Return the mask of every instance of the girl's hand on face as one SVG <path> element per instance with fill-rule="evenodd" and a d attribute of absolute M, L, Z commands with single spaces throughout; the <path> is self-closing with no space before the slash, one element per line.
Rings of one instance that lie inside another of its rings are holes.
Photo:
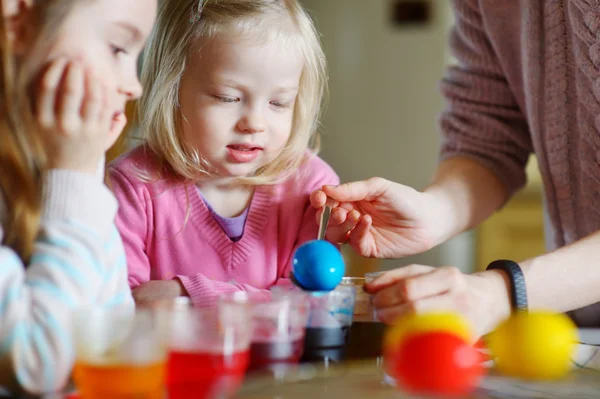
<path fill-rule="evenodd" d="M 325 186 L 311 194 L 311 205 L 316 208 L 322 208 L 328 196 L 336 201 L 327 235 L 328 240 L 338 243 L 349 242 L 358 254 L 368 257 L 387 258 L 398 258 L 423 252 L 442 242 L 446 238 L 439 232 L 447 230 L 444 226 L 448 224 L 449 216 L 442 213 L 438 199 L 431 194 L 420 192 L 412 188 L 380 178 L 373 178 L 368 180 L 344 184 L 337 186 Z M 321 212 L 317 212 L 318 219 Z"/>
<path fill-rule="evenodd" d="M 444 267 L 438 268 L 421 265 L 411 265 L 385 272 L 371 282 L 365 285 L 365 290 L 373 296 L 373 303 L 377 310 L 378 317 L 383 323 L 392 324 L 397 318 L 410 313 L 422 313 L 434 311 L 451 312 L 459 313 L 471 322 L 477 336 L 476 338 L 491 331 L 510 313 L 510 303 L 507 283 L 502 275 L 493 271 L 474 274 L 464 274 L 454 267 Z"/>
<path fill-rule="evenodd" d="M 114 110 L 109 107 L 111 93 L 107 87 L 78 61 L 69 62 L 64 59 L 53 60 L 43 73 L 36 88 L 36 118 L 44 136 L 49 156 L 49 168 L 54 169 L 68 169 L 91 174 L 95 174 L 99 163 L 104 153 L 116 139 L 120 130 L 116 133 L 116 127 L 111 128 Z"/>

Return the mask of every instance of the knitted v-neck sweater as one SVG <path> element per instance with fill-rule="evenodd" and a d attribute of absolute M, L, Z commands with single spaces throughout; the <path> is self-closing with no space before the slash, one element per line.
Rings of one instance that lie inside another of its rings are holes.
<path fill-rule="evenodd" d="M 150 280 L 165 280 L 177 278 L 182 282 L 193 302 L 199 306 L 210 306 L 223 294 L 240 290 L 249 291 L 263 291 L 288 278 L 294 251 L 298 245 L 317 237 L 316 209 L 310 205 L 309 197 L 312 192 L 326 184 L 339 185 L 339 179 L 333 170 L 320 158 L 313 156 L 303 164 L 294 176 L 277 185 L 257 187 L 253 196 L 242 236 L 238 241 L 232 241 L 215 219 L 194 185 L 187 185 L 174 175 L 167 175 L 161 180 L 146 182 L 140 175 L 156 175 L 157 165 L 151 152 L 145 147 L 139 147 L 114 162 L 110 169 L 110 185 L 120 204 L 116 222 L 122 237 L 127 257 L 130 287 L 134 288 Z"/>
<path fill-rule="evenodd" d="M 454 0 L 453 5 L 456 15 L 456 25 L 451 34 L 450 43 L 459 65 L 450 69 L 442 84 L 442 90 L 448 101 L 448 106 L 441 119 L 443 136 L 442 157 L 465 156 L 481 162 L 497 174 L 512 194 L 525 184 L 524 167 L 531 151 L 536 153 L 545 189 L 544 198 L 548 215 L 547 226 L 547 239 L 549 250 L 563 246 L 598 230 L 600 221 L 600 0 Z M 588 309 L 574 316 L 580 324 L 600 324 L 600 312 Z"/>

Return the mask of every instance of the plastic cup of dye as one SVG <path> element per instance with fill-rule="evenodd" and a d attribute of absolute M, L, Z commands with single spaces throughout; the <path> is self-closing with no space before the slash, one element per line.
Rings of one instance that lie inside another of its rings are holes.
<path fill-rule="evenodd" d="M 350 331 L 350 342 L 347 349 L 347 355 L 350 360 L 368 360 L 375 359 L 378 365 L 383 364 L 383 340 L 386 326 L 378 320 L 375 308 L 372 303 L 372 296 L 364 291 L 364 285 L 368 279 L 364 277 L 344 277 L 340 285 L 354 287 L 356 294 L 353 321 Z"/>
<path fill-rule="evenodd" d="M 160 399 L 164 397 L 164 383 L 166 348 L 162 333 L 162 320 L 151 309 L 135 310 L 131 307 L 104 309 L 96 308 L 79 311 L 73 316 L 73 336 L 75 344 L 75 364 L 73 376 L 80 398 L 85 399 L 107 398 L 122 399 L 134 397 L 148 399 Z"/>
<path fill-rule="evenodd" d="M 326 292 L 312 292 L 308 294 L 309 308 L 306 329 L 304 351 L 301 361 L 306 363 L 323 362 L 327 365 L 331 362 L 338 363 L 344 359 L 346 347 L 349 341 L 350 329 L 353 319 L 356 294 L 354 287 L 341 285 L 334 290 Z"/>
<path fill-rule="evenodd" d="M 380 276 L 386 272 L 384 271 L 380 271 L 376 272 L 372 272 L 366 273 L 364 275 L 365 283 L 369 283 L 373 281 Z"/>
<path fill-rule="evenodd" d="M 365 293 L 368 297 L 369 303 L 369 313 L 368 317 L 373 321 L 379 321 L 377 316 L 377 312 L 375 307 L 373 304 L 373 296 L 369 294 Z M 385 273 L 385 271 L 381 271 L 377 272 L 370 272 L 364 274 L 364 285 L 373 282 L 377 278 Z"/>
<path fill-rule="evenodd" d="M 250 361 L 249 372 L 266 371 L 281 372 L 298 363 L 303 352 L 306 323 L 308 315 L 308 303 L 305 295 L 293 295 L 289 292 L 288 295 L 278 295 L 250 294 L 237 296 L 237 300 L 246 301 L 250 306 L 253 326 L 250 350 Z"/>
<path fill-rule="evenodd" d="M 377 321 L 376 313 L 372 303 L 372 296 L 366 292 L 365 292 L 363 288 L 366 282 L 366 278 L 362 277 L 344 277 L 339 285 L 351 287 L 355 290 L 355 302 L 353 320 L 355 322 L 368 322 Z"/>
<path fill-rule="evenodd" d="M 217 305 L 211 308 L 196 308 L 180 300 L 166 309 L 164 315 L 169 321 L 168 350 L 166 381 L 169 398 L 175 399 L 192 397 L 202 399 L 231 396 L 235 393 L 243 381 L 249 362 L 249 348 L 252 331 L 250 310 L 247 304 L 227 298 L 219 301 Z"/>

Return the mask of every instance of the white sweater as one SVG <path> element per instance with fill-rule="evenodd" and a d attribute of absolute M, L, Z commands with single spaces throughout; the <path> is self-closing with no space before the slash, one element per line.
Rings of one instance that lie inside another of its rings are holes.
<path fill-rule="evenodd" d="M 41 229 L 30 263 L 26 266 L 15 252 L 5 246 L 0 246 L 0 386 L 23 389 L 35 394 L 52 392 L 62 388 L 69 378 L 74 360 L 74 346 L 71 339 L 69 317 L 75 309 L 84 306 L 103 306 L 134 305 L 127 281 L 126 259 L 120 236 L 114 224 L 117 207 L 116 199 L 99 178 L 65 170 L 52 170 L 45 177 Z M 6 214 L 5 206 L 0 196 L 0 221 Z M 0 227 L 0 243 L 4 233 Z"/>

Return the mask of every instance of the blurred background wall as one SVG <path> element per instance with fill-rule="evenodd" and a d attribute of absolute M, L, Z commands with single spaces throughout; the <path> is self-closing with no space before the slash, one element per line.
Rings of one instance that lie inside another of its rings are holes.
<path fill-rule="evenodd" d="M 446 66 L 453 61 L 447 49 L 447 35 L 454 21 L 448 0 L 301 0 L 314 19 L 322 38 L 329 65 L 330 81 L 330 102 L 323 121 L 323 144 L 322 157 L 334 167 L 344 182 L 379 176 L 421 189 L 428 184 L 437 164 L 439 142 L 438 117 L 444 106 L 438 87 Z M 357 258 L 346 248 L 352 275 L 373 269 L 385 269 L 413 263 L 433 265 L 455 265 L 466 271 L 473 271 L 502 256 L 517 259 L 531 256 L 543 251 L 542 222 L 539 179 L 535 161 L 530 164 L 530 185 L 504 209 L 476 231 L 465 233 L 445 244 L 426 253 L 399 260 L 375 261 Z"/>

